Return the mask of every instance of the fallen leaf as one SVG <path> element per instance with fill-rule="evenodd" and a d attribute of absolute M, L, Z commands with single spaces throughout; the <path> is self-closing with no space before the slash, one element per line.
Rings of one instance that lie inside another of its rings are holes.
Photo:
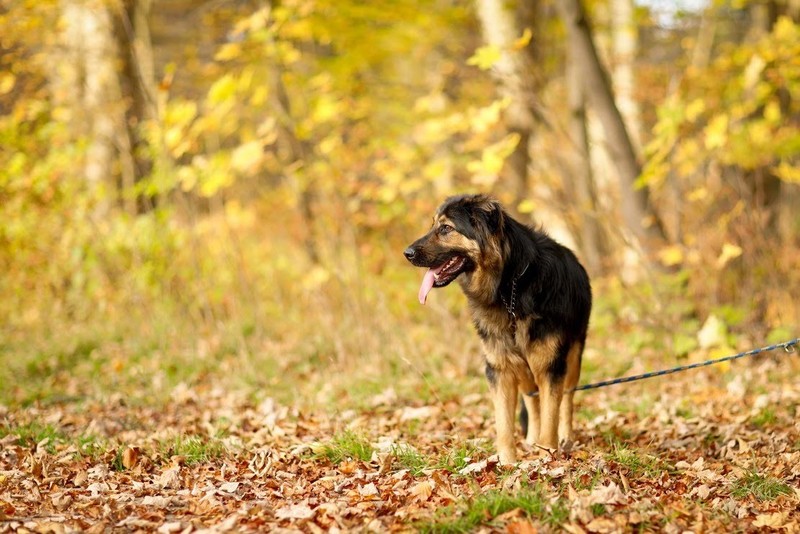
<path fill-rule="evenodd" d="M 299 503 L 286 506 L 275 510 L 275 516 L 280 519 L 308 519 L 314 517 L 314 511 L 305 503 Z"/>
<path fill-rule="evenodd" d="M 753 522 L 753 526 L 758 527 L 781 528 L 785 525 L 788 516 L 788 512 L 775 512 L 773 513 L 757 515 L 755 521 Z"/>
<path fill-rule="evenodd" d="M 506 526 L 506 530 L 507 534 L 537 534 L 538 531 L 534 525 L 529 521 L 517 521 L 510 523 Z"/>
<path fill-rule="evenodd" d="M 465 475 L 473 473 L 482 472 L 487 468 L 488 464 L 488 460 L 483 460 L 477 462 L 471 463 L 460 470 L 458 474 Z"/>
<path fill-rule="evenodd" d="M 222 491 L 229 493 L 234 493 L 237 491 L 240 484 L 239 482 L 229 482 L 221 485 L 219 489 Z"/>
<path fill-rule="evenodd" d="M 400 421 L 403 422 L 407 421 L 427 419 L 439 413 L 439 408 L 434 406 L 424 406 L 422 407 L 405 407 L 402 411 L 400 417 Z"/>
<path fill-rule="evenodd" d="M 122 465 L 127 469 L 133 469 L 136 465 L 138 461 L 139 455 L 138 448 L 134 447 L 127 447 L 122 454 Z"/>
<path fill-rule="evenodd" d="M 694 488 L 693 488 L 689 494 L 689 496 L 696 496 L 702 499 L 707 499 L 711 493 L 711 489 L 705 484 L 703 484 Z"/>
<path fill-rule="evenodd" d="M 595 488 L 590 494 L 588 498 L 589 504 L 627 504 L 628 500 L 617 484 L 612 481 L 608 485 Z"/>
<path fill-rule="evenodd" d="M 159 508 L 167 508 L 174 504 L 177 505 L 180 501 L 174 498 L 158 495 L 147 495 L 142 500 L 142 504 L 146 506 L 153 506 Z"/>
<path fill-rule="evenodd" d="M 72 503 L 73 500 L 71 496 L 65 493 L 57 493 L 52 496 L 51 499 L 53 505 L 57 510 L 62 511 L 66 510 Z"/>
<path fill-rule="evenodd" d="M 180 473 L 181 467 L 178 465 L 165 469 L 163 473 L 160 475 L 156 484 L 162 488 L 166 488 L 179 489 L 181 486 Z"/>
<path fill-rule="evenodd" d="M 417 500 L 423 502 L 428 500 L 432 494 L 436 484 L 429 480 L 424 480 L 419 482 L 412 487 L 409 494 Z"/>
<path fill-rule="evenodd" d="M 182 531 L 183 529 L 182 523 L 179 520 L 174 522 L 168 522 L 161 525 L 157 530 L 158 533 L 163 534 L 169 534 Z"/>
<path fill-rule="evenodd" d="M 88 476 L 86 470 L 80 470 L 73 478 L 73 485 L 77 487 L 83 486 L 88 480 Z"/>
<path fill-rule="evenodd" d="M 359 494 L 363 497 L 368 497 L 377 496 L 380 494 L 377 488 L 374 483 L 369 483 L 358 488 Z"/>
<path fill-rule="evenodd" d="M 91 492 L 91 497 L 97 497 L 100 493 L 104 493 L 109 492 L 110 488 L 108 484 L 104 482 L 95 482 L 88 486 L 87 490 Z"/>
<path fill-rule="evenodd" d="M 359 465 L 359 461 L 347 460 L 340 463 L 338 467 L 340 472 L 347 475 L 354 473 L 358 469 Z"/>
<path fill-rule="evenodd" d="M 618 525 L 612 520 L 608 518 L 604 517 L 595 518 L 585 526 L 587 531 L 591 532 L 604 533 L 615 532 L 619 531 Z"/>

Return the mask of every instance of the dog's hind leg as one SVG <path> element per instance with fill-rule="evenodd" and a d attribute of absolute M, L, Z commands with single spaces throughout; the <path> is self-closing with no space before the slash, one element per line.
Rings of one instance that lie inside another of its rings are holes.
<path fill-rule="evenodd" d="M 540 426 L 538 438 L 536 444 L 547 449 L 557 450 L 558 444 L 559 411 L 564 389 L 564 384 L 563 380 L 554 379 L 550 376 L 543 379 L 540 383 L 540 397 L 539 401 L 540 407 Z"/>
<path fill-rule="evenodd" d="M 530 391 L 523 395 L 523 410 L 520 415 L 522 420 L 522 413 L 526 413 L 525 424 L 522 425 L 526 443 L 531 445 L 535 444 L 538 438 L 540 427 L 540 404 L 538 396 L 533 396 L 529 395 Z"/>
<path fill-rule="evenodd" d="M 568 355 L 566 375 L 565 378 L 565 391 L 560 405 L 559 412 L 558 439 L 561 446 L 566 449 L 570 446 L 574 439 L 572 422 L 574 409 L 574 389 L 578 384 L 580 374 L 581 358 L 583 347 L 583 343 L 574 343 L 570 348 Z"/>

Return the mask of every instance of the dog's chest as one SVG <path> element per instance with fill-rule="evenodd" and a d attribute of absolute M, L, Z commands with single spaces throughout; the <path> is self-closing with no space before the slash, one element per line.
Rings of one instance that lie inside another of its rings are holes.
<path fill-rule="evenodd" d="M 487 352 L 498 356 L 525 356 L 529 351 L 530 339 L 529 337 L 531 318 L 513 318 L 506 310 L 498 308 L 475 308 L 473 312 L 473 322 Z"/>

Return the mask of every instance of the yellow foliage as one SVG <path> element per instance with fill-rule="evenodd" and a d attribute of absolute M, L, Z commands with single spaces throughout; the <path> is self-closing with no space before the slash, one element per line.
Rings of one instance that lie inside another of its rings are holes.
<path fill-rule="evenodd" d="M 782 180 L 791 183 L 800 184 L 800 167 L 795 166 L 783 160 L 778 166 L 772 168 L 772 172 Z"/>
<path fill-rule="evenodd" d="M 467 64 L 476 66 L 482 70 L 488 70 L 497 62 L 501 59 L 502 55 L 500 48 L 494 45 L 486 45 L 478 48 L 473 55 L 467 60 Z"/>
<path fill-rule="evenodd" d="M 720 114 L 713 118 L 705 129 L 705 147 L 709 150 L 723 147 L 727 141 L 728 115 L 724 114 Z"/>
<path fill-rule="evenodd" d="M 234 170 L 243 173 L 253 174 L 257 171 L 259 164 L 263 161 L 264 153 L 263 146 L 260 141 L 252 141 L 241 145 L 234 150 L 231 157 L 231 163 Z"/>
<path fill-rule="evenodd" d="M 669 267 L 675 266 L 681 264 L 684 259 L 683 249 L 678 245 L 671 245 L 661 249 L 658 253 L 659 260 L 664 266 Z"/>
<path fill-rule="evenodd" d="M 0 95 L 6 94 L 12 91 L 16 83 L 16 76 L 9 72 L 0 73 Z"/>
<path fill-rule="evenodd" d="M 520 50 L 526 47 L 530 42 L 532 38 L 532 31 L 530 27 L 526 27 L 523 31 L 523 34 L 513 42 L 512 47 L 511 45 L 512 50 Z"/>
<path fill-rule="evenodd" d="M 237 83 L 234 77 L 230 74 L 226 74 L 214 82 L 208 92 L 208 102 L 213 105 L 216 104 L 220 104 L 228 100 L 234 96 L 237 88 Z"/>
<path fill-rule="evenodd" d="M 722 250 L 720 254 L 717 259 L 716 264 L 717 269 L 722 269 L 727 263 L 736 258 L 742 255 L 743 249 L 735 244 L 727 243 L 727 242 L 723 244 Z"/>
<path fill-rule="evenodd" d="M 473 179 L 473 183 L 477 185 L 491 185 L 496 181 L 497 177 L 503 166 L 506 158 L 513 152 L 519 142 L 520 138 L 519 134 L 512 133 L 507 135 L 501 140 L 486 147 L 483 151 L 480 160 L 474 160 L 468 164 L 467 169 L 474 174 Z"/>

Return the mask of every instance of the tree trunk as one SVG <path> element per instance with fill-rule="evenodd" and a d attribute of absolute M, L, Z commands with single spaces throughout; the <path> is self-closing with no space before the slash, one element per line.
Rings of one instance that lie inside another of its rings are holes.
<path fill-rule="evenodd" d="M 622 214 L 626 226 L 636 238 L 664 241 L 664 233 L 660 223 L 649 205 L 649 197 L 647 189 L 636 185 L 641 169 L 635 149 L 627 130 L 621 114 L 615 102 L 609 79 L 599 59 L 585 13 L 579 0 L 559 0 L 555 4 L 566 25 L 569 42 L 569 48 L 573 51 L 576 63 L 583 75 L 583 84 L 588 99 L 599 118 L 604 130 L 609 151 L 616 164 L 619 176 Z"/>
<path fill-rule="evenodd" d="M 637 28 L 634 18 L 634 5 L 633 0 L 612 0 L 611 5 L 612 43 L 613 49 L 614 67 L 612 76 L 619 109 L 625 121 L 632 142 L 637 153 L 641 153 L 642 139 L 640 114 L 639 107 L 634 94 L 636 84 L 634 73 L 634 67 L 638 46 L 638 37 Z"/>
<path fill-rule="evenodd" d="M 569 132 L 573 147 L 572 154 L 571 177 L 565 181 L 565 185 L 570 185 L 578 205 L 580 227 L 576 233 L 579 237 L 580 245 L 587 268 L 593 273 L 601 271 L 604 239 L 602 228 L 597 219 L 597 204 L 593 186 L 594 182 L 591 161 L 587 124 L 585 91 L 581 82 L 581 70 L 570 53 L 567 58 L 567 84 L 570 113 L 569 124 Z"/>
<path fill-rule="evenodd" d="M 84 174 L 89 186 L 99 192 L 120 190 L 122 203 L 131 214 L 137 212 L 132 186 L 150 171 L 149 160 L 143 156 L 143 140 L 139 134 L 140 122 L 153 116 L 154 104 L 152 94 L 154 86 L 151 48 L 147 20 L 150 0 L 128 0 L 117 11 L 101 0 L 62 0 L 61 5 L 61 53 L 54 55 L 50 78 L 56 103 L 69 111 L 74 135 L 87 139 L 88 145 Z M 94 215 L 103 217 L 111 207 L 113 198 L 104 192 Z"/>
<path fill-rule="evenodd" d="M 120 149 L 121 194 L 126 209 L 130 214 L 153 209 L 153 198 L 134 194 L 133 188 L 140 180 L 149 175 L 153 167 L 151 158 L 147 156 L 144 149 L 146 142 L 141 133 L 142 122 L 156 117 L 154 65 L 148 18 L 151 6 L 151 0 L 126 0 L 115 10 L 114 17 L 116 38 L 121 60 L 120 83 L 123 95 L 127 102 L 125 128 L 118 133 Z"/>
<path fill-rule="evenodd" d="M 56 103 L 69 111 L 70 126 L 76 137 L 87 139 L 88 145 L 84 167 L 84 174 L 90 188 L 97 192 L 99 199 L 94 212 L 95 217 L 102 218 L 110 208 L 109 200 L 101 193 L 113 185 L 114 170 L 117 154 L 115 134 L 118 127 L 124 123 L 124 110 L 121 105 L 121 94 L 116 69 L 117 47 L 114 39 L 112 18 L 106 6 L 101 1 L 63 0 L 61 4 L 61 52 L 54 57 L 50 80 Z"/>
<path fill-rule="evenodd" d="M 512 50 L 513 42 L 522 35 L 512 3 L 502 0 L 476 0 L 476 8 L 486 43 L 497 47 L 501 52 L 500 60 L 495 64 L 492 70 L 500 90 L 502 96 L 509 98 L 510 104 L 505 113 L 505 122 L 509 131 L 518 134 L 520 139 L 514 151 L 506 161 L 505 169 L 507 182 L 506 188 L 517 202 L 525 198 L 529 190 L 528 175 L 528 167 L 531 160 L 529 150 L 529 146 L 535 123 L 532 107 L 535 97 L 534 65 L 530 54 L 532 44 L 520 50 Z"/>
<path fill-rule="evenodd" d="M 291 112 L 291 103 L 281 76 L 281 68 L 277 65 L 271 65 L 269 73 L 270 90 L 272 106 L 276 114 L 279 146 L 282 154 L 278 154 L 285 162 L 286 173 L 296 193 L 301 216 L 306 227 L 306 235 L 304 239 L 304 245 L 310 261 L 315 264 L 321 263 L 321 257 L 315 236 L 315 218 L 314 214 L 315 192 L 310 183 L 303 179 L 301 170 L 308 163 L 313 149 L 296 134 L 296 125 Z"/>

